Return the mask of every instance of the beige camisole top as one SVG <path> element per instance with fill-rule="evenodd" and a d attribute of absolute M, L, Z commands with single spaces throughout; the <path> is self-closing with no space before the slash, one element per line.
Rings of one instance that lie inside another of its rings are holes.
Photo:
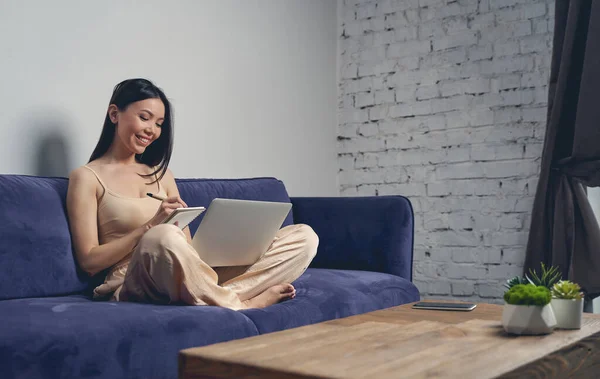
<path fill-rule="evenodd" d="M 155 215 L 160 206 L 161 202 L 150 197 L 126 197 L 114 192 L 109 188 L 105 184 L 96 172 L 86 164 L 85 167 L 93 172 L 96 177 L 103 188 L 104 192 L 99 201 L 97 214 L 98 222 L 98 235 L 100 244 L 104 244 L 110 242 L 123 236 L 147 222 Z M 159 182 L 158 181 L 158 195 L 167 196 Z"/>
<path fill-rule="evenodd" d="M 96 172 L 86 164 L 85 167 L 93 173 L 103 188 L 104 192 L 98 202 L 97 219 L 99 244 L 105 244 L 123 236 L 150 220 L 158 210 L 161 202 L 151 197 L 129 197 L 121 195 L 108 188 Z M 103 283 L 94 289 L 94 298 L 110 298 L 117 301 L 120 293 L 131 257 L 131 251 L 124 258 L 109 269 Z M 158 181 L 158 190 L 157 194 L 166 197 L 166 193 Z"/>

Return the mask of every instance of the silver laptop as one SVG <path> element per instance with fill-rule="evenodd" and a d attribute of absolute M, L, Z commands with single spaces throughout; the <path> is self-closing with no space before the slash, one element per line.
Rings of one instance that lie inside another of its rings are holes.
<path fill-rule="evenodd" d="M 244 266 L 253 264 L 265 253 L 272 242 L 277 232 L 281 227 L 292 206 L 292 203 L 242 200 L 215 198 L 210 204 L 192 239 L 192 245 L 202 259 L 211 267 L 228 266 Z"/>

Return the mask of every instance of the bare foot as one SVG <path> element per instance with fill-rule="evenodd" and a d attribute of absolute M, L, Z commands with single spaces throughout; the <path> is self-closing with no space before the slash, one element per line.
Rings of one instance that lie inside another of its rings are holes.
<path fill-rule="evenodd" d="M 296 290 L 291 284 L 285 283 L 283 284 L 276 285 L 269 288 L 260 294 L 251 299 L 244 301 L 244 304 L 249 308 L 264 308 L 268 306 L 279 302 L 286 299 L 293 299 L 296 294 Z"/>

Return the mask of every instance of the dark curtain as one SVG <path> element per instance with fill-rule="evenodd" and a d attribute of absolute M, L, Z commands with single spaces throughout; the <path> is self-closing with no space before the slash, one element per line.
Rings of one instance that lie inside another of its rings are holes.
<path fill-rule="evenodd" d="M 541 262 L 561 268 L 563 278 L 578 282 L 587 294 L 600 293 L 600 229 L 587 198 L 586 187 L 600 186 L 600 99 L 597 94 L 600 90 L 600 0 L 556 0 L 554 34 L 550 80 L 549 85 L 547 126 L 541 164 L 541 171 L 535 197 L 525 263 L 525 274 L 531 269 L 539 270 Z"/>

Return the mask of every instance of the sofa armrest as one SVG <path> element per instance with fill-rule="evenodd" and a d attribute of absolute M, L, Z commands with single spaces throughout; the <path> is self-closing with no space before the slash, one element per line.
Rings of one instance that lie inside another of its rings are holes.
<path fill-rule="evenodd" d="M 412 281 L 414 233 L 414 215 L 412 205 L 407 198 L 400 196 L 379 196 L 375 197 L 292 197 L 294 224 L 306 224 L 312 227 L 319 237 L 318 251 L 310 267 L 363 270 L 393 274 Z"/>

